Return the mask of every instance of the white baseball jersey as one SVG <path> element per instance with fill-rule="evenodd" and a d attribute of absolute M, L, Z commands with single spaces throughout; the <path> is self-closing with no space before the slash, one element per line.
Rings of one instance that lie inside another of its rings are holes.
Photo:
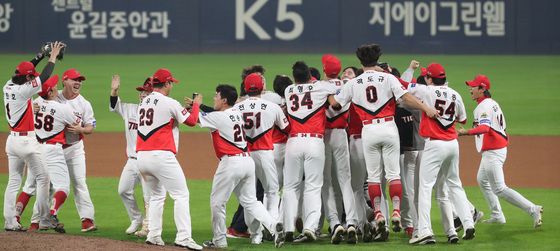
<path fill-rule="evenodd" d="M 181 106 L 179 102 L 158 92 L 154 91 L 142 100 L 138 108 L 138 129 L 136 151 L 164 150 L 170 151 L 176 154 L 178 150 L 179 142 L 179 131 L 178 127 L 179 123 L 184 123 L 190 115 L 187 109 Z"/>
<path fill-rule="evenodd" d="M 209 113 L 201 112 L 199 118 L 200 126 L 204 128 L 208 128 L 212 130 L 212 137 L 214 149 L 217 157 L 220 158 L 226 155 L 230 155 L 242 153 L 247 151 L 247 143 L 245 140 L 243 127 L 245 123 L 244 123 L 241 112 L 235 108 L 230 108 L 223 111 L 216 111 Z"/>
<path fill-rule="evenodd" d="M 430 138 L 442 140 L 450 140 L 458 138 L 454 125 L 457 120 L 461 123 L 466 123 L 466 114 L 464 104 L 460 95 L 453 89 L 446 85 L 439 86 L 431 85 L 410 84 L 408 87 L 409 92 L 424 102 L 427 106 L 434 107 L 438 112 L 441 117 L 434 119 L 427 117 L 425 113 L 422 114 L 422 118 L 420 124 L 420 135 L 426 138 Z"/>
<path fill-rule="evenodd" d="M 288 126 L 288 120 L 280 107 L 276 104 L 258 97 L 250 97 L 234 106 L 238 111 L 242 113 L 242 118 L 245 123 L 243 128 L 245 133 L 246 139 L 250 144 L 249 147 L 250 150 L 273 150 L 273 142 L 272 135 L 275 125 L 282 130 Z"/>
<path fill-rule="evenodd" d="M 4 107 L 7 120 L 11 131 L 21 132 L 34 131 L 34 123 L 33 108 L 31 100 L 32 96 L 40 92 L 41 90 L 41 81 L 39 77 L 38 77 L 21 85 L 14 84 L 10 79 L 3 88 L 4 96 Z"/>
<path fill-rule="evenodd" d="M 347 82 L 335 97 L 336 101 L 344 106 L 351 101 L 355 106 L 356 111 L 362 121 L 391 116 L 394 116 L 396 107 L 396 100 L 407 92 L 397 79 L 393 75 L 381 72 L 367 71 L 359 76 Z"/>
<path fill-rule="evenodd" d="M 350 106 L 350 101 L 339 110 L 335 110 L 330 106 L 326 109 L 327 123 L 327 128 L 338 128 L 340 129 L 348 127 L 348 113 Z M 332 79 L 327 81 L 322 81 L 327 84 L 331 85 L 334 90 L 338 93 L 342 88 L 344 84 L 342 80 L 336 79 Z"/>
<path fill-rule="evenodd" d="M 277 94 L 273 92 L 265 92 L 265 93 L 261 95 L 261 98 L 272 102 L 280 106 L 282 110 L 286 107 L 286 102 L 284 98 Z M 287 135 L 286 133 L 275 126 L 272 137 L 273 138 L 273 142 L 274 144 L 281 143 L 286 143 L 287 139 Z"/>
<path fill-rule="evenodd" d="M 494 100 L 490 98 L 486 98 L 478 104 L 474 111 L 474 118 L 473 127 L 484 125 L 490 127 L 490 131 L 484 134 L 480 134 L 475 137 L 476 147 L 479 152 L 483 151 L 503 148 L 508 145 L 508 137 L 506 133 L 506 122 L 505 117 L 498 103 Z"/>
<path fill-rule="evenodd" d="M 313 133 L 324 134 L 326 123 L 326 119 L 325 108 L 328 96 L 336 93 L 336 90 L 330 85 L 320 81 L 314 83 L 298 84 L 293 84 L 287 87 L 285 91 L 287 110 L 291 127 L 290 129 L 290 133 Z"/>
<path fill-rule="evenodd" d="M 117 97 L 117 101 L 114 108 L 110 107 L 110 111 L 115 112 L 123 118 L 125 126 L 125 134 L 127 145 L 126 152 L 128 157 L 136 157 L 136 144 L 138 125 L 138 104 L 124 103 L 121 102 L 120 97 Z"/>
<path fill-rule="evenodd" d="M 58 95 L 57 101 L 63 104 L 68 104 L 71 108 L 76 116 L 81 119 L 82 126 L 92 125 L 95 129 L 96 123 L 95 119 L 93 110 L 90 102 L 85 99 L 82 95 L 78 95 L 76 98 L 69 100 L 64 97 L 62 94 Z M 77 134 L 66 131 L 65 134 L 67 144 L 71 145 L 76 143 L 83 138 L 83 134 Z"/>
<path fill-rule="evenodd" d="M 81 119 L 76 116 L 69 105 L 59 103 L 54 100 L 46 100 L 39 97 L 33 101 L 39 105 L 39 109 L 35 115 L 35 122 L 36 136 L 39 142 L 55 143 L 66 144 L 66 139 L 64 131 L 67 126 L 76 123 L 80 123 Z"/>

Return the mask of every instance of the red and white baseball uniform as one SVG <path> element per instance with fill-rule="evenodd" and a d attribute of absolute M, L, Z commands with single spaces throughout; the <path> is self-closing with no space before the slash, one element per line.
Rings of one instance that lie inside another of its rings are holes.
<path fill-rule="evenodd" d="M 370 196 L 372 200 L 376 216 L 384 216 L 381 212 L 381 185 L 382 167 L 385 172 L 385 177 L 389 184 L 389 193 L 393 203 L 394 215 L 400 208 L 400 202 L 401 192 L 399 158 L 400 150 L 398 131 L 394 119 L 396 101 L 407 92 L 395 77 L 386 73 L 371 71 L 365 71 L 363 74 L 347 82 L 334 99 L 342 105 L 352 102 L 357 113 L 362 121 L 363 126 L 362 133 L 362 142 L 368 177 L 368 187 Z M 385 225 L 385 220 L 378 220 L 378 228 Z M 383 232 L 385 227 L 379 229 Z"/>
<path fill-rule="evenodd" d="M 124 167 L 119 180 L 118 192 L 124 204 L 132 224 L 138 226 L 143 225 L 147 226 L 149 222 L 146 212 L 146 217 L 144 218 L 135 198 L 134 191 L 135 185 L 142 182 L 142 187 L 144 203 L 144 207 L 148 210 L 150 197 L 150 191 L 142 178 L 138 167 L 136 149 L 136 145 L 138 125 L 138 104 L 126 103 L 121 102 L 120 97 L 116 97 L 117 99 L 114 107 L 110 107 L 110 111 L 117 113 L 123 118 L 125 129 L 126 144 L 127 142 L 126 153 L 128 159 Z"/>
<path fill-rule="evenodd" d="M 65 135 L 67 142 L 64 146 L 64 152 L 75 196 L 75 204 L 79 215 L 82 220 L 87 219 L 94 220 L 94 206 L 90 196 L 89 190 L 86 181 L 86 164 L 84 146 L 82 139 L 85 135 L 72 133 L 65 131 Z M 69 105 L 76 116 L 81 119 L 81 125 L 84 126 L 91 125 L 95 128 L 96 122 L 93 110 L 90 102 L 80 95 L 72 99 L 66 99 L 62 93 L 57 97 L 57 101 L 65 105 Z"/>
<path fill-rule="evenodd" d="M 326 123 L 325 105 L 328 97 L 336 92 L 330 85 L 320 82 L 315 83 L 297 84 L 288 86 L 285 91 L 287 110 L 289 116 L 290 128 L 289 138 L 286 145 L 286 151 L 284 175 L 283 207 L 284 215 L 284 223 L 286 231 L 295 231 L 294 223 L 296 219 L 298 206 L 297 190 L 305 174 L 303 198 L 304 229 L 314 232 L 318 225 L 321 214 L 321 188 L 323 184 L 323 171 L 325 159 L 325 149 L 323 140 Z"/>
<path fill-rule="evenodd" d="M 288 137 L 287 133 L 276 126 L 273 129 L 272 135 L 274 159 L 278 177 L 278 182 L 280 189 L 283 185 L 283 176 L 285 153 L 285 148 Z M 284 110 L 286 106 L 286 102 L 284 98 L 277 94 L 272 92 L 266 92 L 260 96 L 261 98 L 272 102 L 279 106 Z"/>
<path fill-rule="evenodd" d="M 149 231 L 147 239 L 161 238 L 163 206 L 166 196 L 166 190 L 175 202 L 174 211 L 175 224 L 177 228 L 176 243 L 184 241 L 192 237 L 189 200 L 189 192 L 183 171 L 175 156 L 179 145 L 179 134 L 178 123 L 184 123 L 190 126 L 195 125 L 198 118 L 198 105 L 194 105 L 192 114 L 182 107 L 179 102 L 158 92 L 154 91 L 143 99 L 138 108 L 138 126 L 136 147 L 138 162 L 138 168 L 144 178 L 146 184 L 152 193 L 149 204 Z"/>
<path fill-rule="evenodd" d="M 204 128 L 209 128 L 212 132 L 212 138 L 215 152 L 220 161 L 213 180 L 212 189 L 210 200 L 212 214 L 213 242 L 217 247 L 227 247 L 226 230 L 226 205 L 230 197 L 232 192 L 236 194 L 239 202 L 243 207 L 247 216 L 246 221 L 251 233 L 254 234 L 261 224 L 268 229 L 271 233 L 275 233 L 275 227 L 278 221 L 266 209 L 261 202 L 257 201 L 256 193 L 255 165 L 253 160 L 247 152 L 249 146 L 245 140 L 243 127 L 247 125 L 247 120 L 244 122 L 242 113 L 236 108 L 230 108 L 223 111 L 216 111 L 209 113 L 203 113 L 199 116 L 200 126 Z M 268 104 L 264 100 L 256 98 L 249 98 L 250 102 L 246 104 L 249 105 L 253 102 L 262 102 L 262 104 Z M 271 126 L 269 122 L 267 126 Z"/>
<path fill-rule="evenodd" d="M 48 224 L 49 210 L 49 179 L 40 145 L 36 138 L 34 123 L 35 124 L 31 97 L 41 91 L 41 81 L 39 76 L 25 83 L 20 85 L 15 84 L 10 80 L 3 86 L 4 102 L 4 107 L 7 121 L 10 128 L 10 134 L 7 139 L 6 144 L 6 153 L 8 158 L 9 178 L 4 197 L 4 209 L 5 229 L 15 230 L 21 227 L 16 218 L 17 214 L 16 209 L 16 197 L 20 188 L 24 167 L 27 164 L 29 172 L 35 176 L 37 180 L 37 194 L 38 212 L 40 216 L 40 224 L 44 225 Z"/>
<path fill-rule="evenodd" d="M 498 197 L 501 197 L 511 204 L 523 210 L 533 217 L 540 217 L 540 211 L 542 207 L 534 204 L 516 191 L 508 187 L 505 183 L 503 167 L 507 154 L 508 137 L 506 133 L 506 120 L 502 110 L 497 102 L 491 98 L 482 98 L 474 111 L 474 129 L 469 130 L 469 134 L 475 135 L 477 151 L 481 152 L 482 157 L 477 176 L 477 180 L 485 198 L 492 212 L 490 221 L 497 223 L 505 223 L 506 219 L 503 213 Z"/>
<path fill-rule="evenodd" d="M 348 137 L 346 130 L 348 126 L 348 112 L 351 104 L 349 101 L 342 109 L 336 110 L 329 106 L 326 110 L 326 121 L 327 119 L 325 134 L 325 154 L 324 181 L 322 189 L 323 204 L 326 216 L 331 228 L 335 229 L 336 224 L 340 224 L 340 218 L 343 212 L 338 210 L 332 182 L 337 181 L 339 187 L 341 192 L 347 224 L 356 227 L 358 223 L 357 218 L 354 196 L 351 183 L 351 176 Z M 340 91 L 345 83 L 338 79 L 331 79 L 327 81 L 323 81 L 326 85 L 331 85 L 333 90 Z"/>
<path fill-rule="evenodd" d="M 452 202 L 465 229 L 475 228 L 468 201 L 459 176 L 459 148 L 457 140 L 457 134 L 454 126 L 456 121 L 462 122 L 466 121 L 465 109 L 461 96 L 454 90 L 446 85 L 439 86 L 429 85 L 410 84 L 408 88 L 409 92 L 424 102 L 427 106 L 435 108 L 441 117 L 434 119 L 428 117 L 423 112 L 420 124 L 420 135 L 426 139 L 424 151 L 420 164 L 418 198 L 418 220 L 417 233 L 420 237 L 433 235 L 430 218 L 432 188 L 436 188 L 436 199 L 442 211 L 442 222 L 445 232 L 448 236 L 456 234 L 453 224 L 452 211 Z"/>
<path fill-rule="evenodd" d="M 273 132 L 275 127 L 284 130 L 288 127 L 288 120 L 280 107 L 276 104 L 258 97 L 250 97 L 238 103 L 234 106 L 243 116 L 245 137 L 249 145 L 250 154 L 255 163 L 255 168 L 256 176 L 262 183 L 266 200 L 266 207 L 269 213 L 276 219 L 278 219 L 279 191 L 278 176 L 274 160 L 273 143 Z"/>

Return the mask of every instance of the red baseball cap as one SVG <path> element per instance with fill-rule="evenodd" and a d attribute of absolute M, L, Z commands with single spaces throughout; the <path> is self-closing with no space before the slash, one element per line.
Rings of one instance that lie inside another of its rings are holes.
<path fill-rule="evenodd" d="M 175 83 L 179 83 L 179 81 L 173 77 L 171 73 L 168 69 L 164 68 L 159 68 L 153 75 L 153 80 L 156 80 L 161 83 L 165 83 L 170 81 Z"/>
<path fill-rule="evenodd" d="M 63 74 L 63 75 L 62 79 L 65 80 L 69 79 L 83 81 L 87 79 L 83 76 L 82 76 L 80 72 L 74 68 L 73 68 L 66 70 Z"/>
<path fill-rule="evenodd" d="M 31 62 L 27 61 L 22 61 L 16 68 L 16 75 L 19 76 L 31 75 L 35 76 L 35 77 L 40 75 L 35 69 L 35 67 Z"/>
<path fill-rule="evenodd" d="M 330 78 L 334 78 L 338 76 L 341 70 L 341 63 L 339 59 L 335 56 L 330 54 L 326 54 L 322 56 L 323 71 L 325 72 L 326 76 Z"/>
<path fill-rule="evenodd" d="M 438 78 L 438 79 L 446 77 L 445 70 L 441 64 L 437 63 L 432 63 L 427 67 L 426 71 L 426 75 L 432 78 Z"/>
<path fill-rule="evenodd" d="M 243 84 L 244 82 L 244 88 L 246 92 L 255 91 L 262 91 L 264 87 L 264 80 L 263 76 L 257 73 L 252 73 L 245 77 Z"/>
<path fill-rule="evenodd" d="M 474 79 L 470 81 L 466 81 L 466 83 L 468 86 L 475 87 L 481 86 L 485 88 L 487 90 L 489 90 L 491 86 L 490 82 L 487 76 L 480 74 L 478 75 L 476 75 Z"/>
<path fill-rule="evenodd" d="M 59 79 L 59 76 L 57 75 L 53 75 L 42 84 L 42 89 L 40 93 L 38 95 L 42 97 L 47 95 L 50 90 L 55 89 Z"/>
<path fill-rule="evenodd" d="M 141 86 L 136 87 L 137 92 L 138 91 L 142 91 L 151 92 L 153 91 L 153 79 L 152 77 L 148 77 L 145 81 L 143 85 Z"/>
<path fill-rule="evenodd" d="M 420 76 L 422 76 L 422 77 L 427 75 L 427 69 L 424 67 L 422 67 L 420 68 L 421 72 Z"/>

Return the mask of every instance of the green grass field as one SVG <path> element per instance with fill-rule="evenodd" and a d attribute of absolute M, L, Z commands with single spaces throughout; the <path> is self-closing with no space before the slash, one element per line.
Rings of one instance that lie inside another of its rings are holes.
<path fill-rule="evenodd" d="M 206 104 L 211 104 L 215 86 L 219 83 L 229 83 L 239 87 L 241 69 L 251 64 L 262 64 L 267 69 L 266 76 L 271 90 L 273 77 L 277 74 L 291 75 L 291 65 L 298 60 L 304 60 L 310 65 L 321 69 L 320 54 L 243 54 L 209 55 L 205 54 L 159 55 L 74 55 L 69 52 L 63 61 L 57 64 L 55 73 L 60 74 L 65 70 L 72 67 L 79 69 L 87 78 L 84 84 L 82 94 L 92 102 L 97 121 L 97 131 L 123 131 L 119 116 L 108 111 L 108 98 L 112 74 L 120 74 L 122 82 L 121 95 L 126 102 L 137 102 L 137 94 L 134 88 L 139 85 L 159 67 L 168 67 L 181 82 L 173 90 L 171 96 L 180 100 L 194 92 L 202 93 Z M 560 106 L 555 104 L 560 100 L 557 95 L 560 91 L 560 71 L 554 70 L 555 63 L 560 60 L 560 56 L 506 56 L 492 55 L 488 56 L 402 55 L 385 55 L 380 59 L 404 71 L 412 58 L 419 60 L 424 66 L 433 61 L 441 62 L 446 68 L 451 87 L 459 91 L 463 97 L 471 121 L 475 102 L 470 100 L 464 81 L 473 78 L 478 72 L 488 75 L 492 83 L 493 96 L 501 105 L 506 115 L 509 133 L 517 135 L 560 135 Z M 0 73 L 6 80 L 12 75 L 16 65 L 21 61 L 31 59 L 32 55 L 14 55 L 0 54 Z M 344 66 L 360 65 L 354 55 L 339 55 Z M 7 131 L 6 123 L 2 123 L 0 130 Z M 201 130 L 198 128 L 184 128 L 181 130 Z M 37 69 L 42 70 L 43 62 Z M 2 108 L 0 116 L 4 117 Z"/>
<path fill-rule="evenodd" d="M 472 241 L 461 241 L 461 245 L 455 246 L 450 246 L 445 243 L 446 239 L 439 221 L 439 210 L 436 206 L 432 208 L 433 222 L 433 228 L 437 236 L 438 245 L 425 247 L 419 249 L 451 248 L 455 250 L 552 250 L 557 248 L 556 234 L 560 229 L 560 189 L 517 189 L 526 197 L 544 206 L 545 210 L 543 219 L 544 223 L 540 229 L 532 229 L 532 218 L 520 210 L 502 201 L 503 210 L 507 218 L 507 224 L 499 225 L 477 224 L 476 238 Z M 118 178 L 97 178 L 89 177 L 88 183 L 96 211 L 96 220 L 99 230 L 92 233 L 81 233 L 79 219 L 71 195 L 59 213 L 60 220 L 65 223 L 68 234 L 104 237 L 119 240 L 133 241 L 141 243 L 145 240 L 124 234 L 124 231 L 130 223 L 124 207 L 117 193 Z M 189 180 L 188 184 L 191 192 L 190 202 L 193 233 L 195 240 L 199 242 L 210 239 L 212 235 L 209 199 L 211 188 L 211 182 L 203 180 Z M 344 244 L 336 247 L 341 249 L 364 250 L 373 248 L 418 249 L 407 244 L 407 239 L 403 233 L 392 234 L 388 243 L 360 243 L 355 247 Z M 175 227 L 173 221 L 173 202 L 169 197 L 165 205 L 163 238 L 166 243 L 172 244 L 175 236 Z M 274 247 L 271 243 L 267 242 L 259 246 L 251 245 L 249 239 L 228 239 L 231 250 L 268 250 Z M 285 250 L 323 250 L 327 248 L 334 248 L 325 238 L 315 243 L 304 245 L 286 244 Z M 486 204 L 478 188 L 474 187 L 467 187 L 467 194 L 472 203 L 479 209 L 489 214 Z M 231 199 L 228 205 L 228 224 L 237 205 L 236 199 Z M 30 216 L 30 205 L 23 216 L 23 224 L 28 225 Z M 0 187 L 5 188 L 7 180 L 7 175 L 0 175 Z M 138 199 L 142 192 L 137 190 Z M 0 199 L 3 201 L 3 192 Z M 0 224 L 3 225 L 3 217 Z"/>

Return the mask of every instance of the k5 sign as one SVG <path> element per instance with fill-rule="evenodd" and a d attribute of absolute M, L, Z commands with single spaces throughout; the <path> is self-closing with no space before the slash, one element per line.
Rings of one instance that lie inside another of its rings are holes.
<path fill-rule="evenodd" d="M 271 36 L 254 18 L 255 14 L 259 12 L 266 4 L 277 4 L 276 23 L 289 22 L 292 24 L 292 28 L 287 30 L 283 30 L 276 25 L 274 29 L 274 36 L 279 39 L 284 40 L 293 40 L 299 37 L 304 30 L 304 21 L 301 15 L 297 12 L 289 9 L 290 6 L 297 6 L 302 4 L 302 0 L 280 0 L 276 1 L 266 0 L 258 0 L 253 2 L 250 6 L 246 6 L 248 0 L 236 0 L 236 18 L 235 16 L 236 22 L 235 34 L 237 40 L 245 40 L 245 35 L 247 30 L 253 32 L 260 40 L 270 40 Z"/>

